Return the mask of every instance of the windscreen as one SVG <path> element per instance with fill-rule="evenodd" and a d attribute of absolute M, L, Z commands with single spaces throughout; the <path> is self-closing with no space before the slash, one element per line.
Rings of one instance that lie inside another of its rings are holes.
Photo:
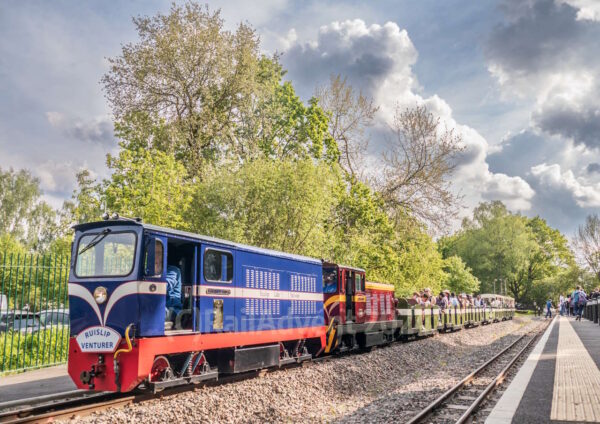
<path fill-rule="evenodd" d="M 127 276 L 132 272 L 134 264 L 136 241 L 136 234 L 133 232 L 123 232 L 115 233 L 105 229 L 103 232 L 87 234 L 81 237 L 78 244 L 75 271 L 76 276 L 80 278 L 93 277 L 110 277 Z"/>

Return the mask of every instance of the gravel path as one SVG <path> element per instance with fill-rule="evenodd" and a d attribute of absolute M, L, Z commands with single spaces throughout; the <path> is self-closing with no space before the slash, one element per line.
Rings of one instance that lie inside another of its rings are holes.
<path fill-rule="evenodd" d="M 311 363 L 301 367 L 267 373 L 261 377 L 214 387 L 204 387 L 188 392 L 117 409 L 111 409 L 82 418 L 76 417 L 78 421 L 97 423 L 129 422 L 146 424 L 164 422 L 178 423 L 217 422 L 345 422 L 384 421 L 404 422 L 431 401 L 520 335 L 539 325 L 541 321 L 527 317 L 519 317 L 514 320 L 443 335 L 408 343 L 400 343 L 359 355 L 351 355 L 325 362 Z"/>

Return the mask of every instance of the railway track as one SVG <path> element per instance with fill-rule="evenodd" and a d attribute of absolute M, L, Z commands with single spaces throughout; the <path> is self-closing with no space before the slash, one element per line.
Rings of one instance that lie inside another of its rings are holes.
<path fill-rule="evenodd" d="M 493 357 L 483 364 L 437 398 L 410 420 L 407 424 L 426 423 L 444 424 L 449 423 L 460 424 L 473 421 L 474 416 L 483 404 L 500 384 L 504 381 L 514 364 L 528 352 L 533 343 L 541 334 L 548 324 L 544 324 L 530 335 L 523 335 Z"/>
<path fill-rule="evenodd" d="M 91 393 L 83 391 L 65 392 L 65 398 L 60 399 L 60 394 L 56 394 L 46 401 L 41 402 L 34 398 L 27 402 L 14 402 L 13 408 L 5 409 L 0 404 L 0 424 L 44 423 L 56 420 L 89 415 L 95 412 L 115 407 L 119 407 L 177 394 L 195 389 L 197 387 L 214 386 L 236 382 L 252 378 L 281 369 L 303 366 L 312 362 L 320 362 L 333 360 L 338 357 L 359 354 L 363 352 L 349 352 L 338 355 L 319 357 L 306 362 L 289 364 L 278 368 L 264 369 L 232 375 L 220 376 L 217 380 L 205 381 L 197 385 L 184 385 L 165 389 L 157 393 L 146 392 L 136 393 Z M 516 346 L 526 336 L 521 336 L 518 340 L 505 349 L 469 376 L 462 381 L 463 385 L 469 383 L 485 367 Z M 410 422 L 420 422 L 438 407 L 424 410 L 425 414 L 420 414 Z M 454 392 L 447 395 L 451 396 Z"/>
<path fill-rule="evenodd" d="M 54 395 L 52 400 L 39 402 L 34 398 L 26 401 L 14 402 L 14 407 L 0 410 L 0 424 L 45 423 L 60 419 L 67 419 L 91 414 L 112 407 L 119 407 L 142 402 L 167 396 L 171 396 L 192 390 L 198 387 L 207 387 L 233 383 L 247 379 L 255 378 L 269 372 L 274 372 L 281 369 L 287 369 L 302 366 L 307 362 L 290 364 L 277 368 L 256 370 L 238 374 L 221 376 L 216 380 L 206 381 L 196 385 L 184 385 L 171 387 L 156 393 L 148 392 L 110 393 L 106 392 L 92 393 L 76 390 L 78 391 L 65 392 L 65 398 L 59 399 L 60 394 Z M 326 360 L 332 357 L 318 358 L 317 359 Z"/>

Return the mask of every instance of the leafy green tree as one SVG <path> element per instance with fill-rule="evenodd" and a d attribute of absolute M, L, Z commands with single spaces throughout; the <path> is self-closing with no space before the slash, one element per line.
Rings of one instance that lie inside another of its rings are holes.
<path fill-rule="evenodd" d="M 264 118 L 261 122 L 258 132 L 258 145 L 265 156 L 275 159 L 296 158 L 304 159 L 310 157 L 324 160 L 330 163 L 337 162 L 339 155 L 338 146 L 328 131 L 329 118 L 321 108 L 316 98 L 310 99 L 307 107 L 296 94 L 291 82 L 285 82 L 281 85 L 277 84 L 274 88 L 274 95 L 263 103 L 261 112 Z"/>
<path fill-rule="evenodd" d="M 294 161 L 290 160 L 275 161 L 267 159 L 259 159 L 243 164 L 238 170 L 230 170 L 226 168 L 217 169 L 194 187 L 194 199 L 188 211 L 188 218 L 192 231 L 267 248 L 320 257 L 328 240 L 325 230 L 325 224 L 335 206 L 335 199 L 331 195 L 333 186 L 338 185 L 339 175 L 327 164 L 316 164 L 309 160 Z"/>
<path fill-rule="evenodd" d="M 544 220 L 538 217 L 530 219 L 510 213 L 500 201 L 481 203 L 475 210 L 471 220 L 465 218 L 460 232 L 440 241 L 440 248 L 445 257 L 458 254 L 471 269 L 473 274 L 481 281 L 481 292 L 503 292 L 504 286 L 518 302 L 531 302 L 540 295 L 539 285 L 544 291 L 551 283 L 558 291 L 560 284 L 559 275 L 569 275 L 570 270 L 576 267 L 573 255 L 568 246 L 568 241 L 558 230 L 550 228 Z"/>
<path fill-rule="evenodd" d="M 407 296 L 411 294 L 414 290 L 420 290 L 427 287 L 432 289 L 434 293 L 439 292 L 443 287 L 446 275 L 443 269 L 444 261 L 435 244 L 429 235 L 424 230 L 413 229 L 412 234 L 397 236 L 396 241 L 397 246 L 396 251 L 399 259 L 395 277 L 392 281 L 396 287 L 396 293 Z"/>
<path fill-rule="evenodd" d="M 334 211 L 326 226 L 329 237 L 324 257 L 339 262 L 353 264 L 368 270 L 368 278 L 374 281 L 393 281 L 398 268 L 398 257 L 394 245 L 395 235 L 393 223 L 389 219 L 384 209 L 382 199 L 365 184 L 351 177 L 344 183 L 337 185 L 331 196 L 331 203 L 334 207 Z"/>
<path fill-rule="evenodd" d="M 474 211 L 472 220 L 463 220 L 463 229 L 457 236 L 450 252 L 461 257 L 474 274 L 481 282 L 481 292 L 493 292 L 495 288 L 498 293 L 505 284 L 509 286 L 514 297 L 519 300 L 522 293 L 521 281 L 524 271 L 528 268 L 530 254 L 536 247 L 532 234 L 527 226 L 526 218 L 516 215 L 512 215 L 500 201 L 480 204 Z"/>
<path fill-rule="evenodd" d="M 296 157 L 301 159 L 309 156 L 335 162 L 338 156 L 337 146 L 327 131 L 328 117 L 313 98 L 305 106 L 296 95 L 290 82 L 282 83 L 283 71 L 277 56 L 268 57 L 260 54 L 259 37 L 248 24 L 240 24 L 234 32 L 226 30 L 219 11 L 213 12 L 193 1 L 180 5 L 174 4 L 168 14 L 133 19 L 139 38 L 139 42 L 123 46 L 121 55 L 110 59 L 110 70 L 101 80 L 116 119 L 115 127 L 117 134 L 127 146 L 161 150 L 174 155 L 185 167 L 190 177 L 202 176 L 208 165 L 228 160 L 238 162 L 254 158 L 261 152 L 269 157 L 278 158 Z"/>
<path fill-rule="evenodd" d="M 7 235 L 19 243 L 30 249 L 38 251 L 44 249 L 52 238 L 57 235 L 58 229 L 56 211 L 41 199 L 42 192 L 39 186 L 39 180 L 33 177 L 29 171 L 23 170 L 17 172 L 12 170 L 4 171 L 0 170 L 0 236 Z"/>
<path fill-rule="evenodd" d="M 452 256 L 445 259 L 443 268 L 447 275 L 447 278 L 445 284 L 448 289 L 456 293 L 477 293 L 479 290 L 480 283 L 478 279 L 471 274 L 471 270 L 465 264 L 459 256 Z"/>
<path fill-rule="evenodd" d="M 102 207 L 102 197 L 101 186 L 91 175 L 90 170 L 84 169 L 76 173 L 77 187 L 74 191 L 72 196 L 72 200 L 65 202 L 63 206 L 63 220 L 78 223 L 84 223 L 99 220 L 103 212 Z"/>
<path fill-rule="evenodd" d="M 117 157 L 107 155 L 107 165 L 113 172 L 109 180 L 105 181 L 102 190 L 102 195 L 106 202 L 107 210 L 116 211 L 124 216 L 139 217 L 149 223 L 166 226 L 173 228 L 184 229 L 188 227 L 187 222 L 184 217 L 186 210 L 190 203 L 192 193 L 185 168 L 169 154 L 156 150 L 136 149 L 138 150 L 122 149 Z"/>

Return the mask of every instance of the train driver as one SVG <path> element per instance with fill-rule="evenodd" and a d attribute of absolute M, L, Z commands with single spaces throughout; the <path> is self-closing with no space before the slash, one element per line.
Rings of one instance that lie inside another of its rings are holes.
<path fill-rule="evenodd" d="M 167 283 L 167 292 L 165 317 L 166 321 L 172 321 L 176 318 L 178 313 L 182 310 L 181 293 L 181 288 L 182 284 L 181 279 L 181 272 L 179 268 L 169 264 L 167 267 L 166 279 Z M 156 243 L 155 258 L 155 269 L 158 275 L 162 271 L 164 252 L 162 243 Z"/>

